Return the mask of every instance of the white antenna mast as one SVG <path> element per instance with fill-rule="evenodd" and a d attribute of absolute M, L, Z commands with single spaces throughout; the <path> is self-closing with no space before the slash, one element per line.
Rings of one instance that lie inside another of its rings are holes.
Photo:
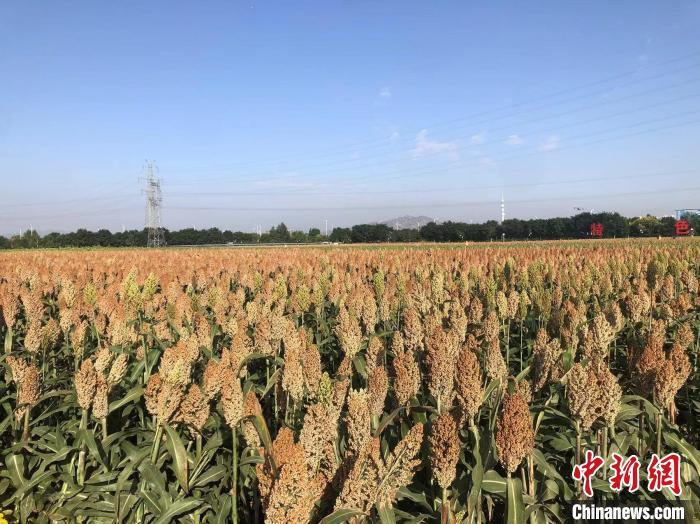
<path fill-rule="evenodd" d="M 500 204 L 501 210 L 501 224 L 504 222 L 505 218 L 505 203 L 503 194 L 502 192 L 501 199 L 501 206 Z"/>

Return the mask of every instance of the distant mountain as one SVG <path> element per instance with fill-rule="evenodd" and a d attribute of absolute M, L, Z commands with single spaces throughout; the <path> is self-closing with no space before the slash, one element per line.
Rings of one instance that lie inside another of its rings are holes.
<path fill-rule="evenodd" d="M 396 218 L 384 221 L 379 223 L 389 226 L 394 229 L 417 229 L 435 220 L 426 216 L 402 216 Z"/>

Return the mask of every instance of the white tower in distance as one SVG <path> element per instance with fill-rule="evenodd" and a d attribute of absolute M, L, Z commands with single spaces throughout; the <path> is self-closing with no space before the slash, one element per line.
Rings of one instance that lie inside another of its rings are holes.
<path fill-rule="evenodd" d="M 505 218 L 505 205 L 503 193 L 502 192 L 501 198 L 501 202 L 500 206 L 501 208 L 501 224 L 504 222 Z"/>
<path fill-rule="evenodd" d="M 164 234 L 161 225 L 161 214 L 162 196 L 160 182 L 162 181 L 154 175 L 157 169 L 153 161 L 146 161 L 144 168 L 146 175 L 145 181 L 147 186 L 144 191 L 147 197 L 146 204 L 146 227 L 148 231 L 147 243 L 147 247 L 161 247 L 165 245 Z"/>

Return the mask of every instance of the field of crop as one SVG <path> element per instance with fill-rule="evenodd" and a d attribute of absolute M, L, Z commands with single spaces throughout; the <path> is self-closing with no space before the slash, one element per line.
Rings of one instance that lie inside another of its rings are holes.
<path fill-rule="evenodd" d="M 614 492 L 609 483 L 611 459 L 594 475 L 592 500 L 602 505 L 627 501 L 647 503 L 681 499 L 690 507 L 700 499 L 700 374 L 698 368 L 700 241 L 556 242 L 412 249 L 312 248 L 50 251 L 0 253 L 0 339 L 5 341 L 0 363 L 0 510 L 8 522 L 269 522 L 274 524 L 364 522 L 568 522 L 572 502 L 587 497 L 571 472 L 590 450 L 603 457 L 637 455 L 641 463 L 639 490 Z M 650 489 L 646 464 L 673 451 L 681 455 L 681 495 Z"/>

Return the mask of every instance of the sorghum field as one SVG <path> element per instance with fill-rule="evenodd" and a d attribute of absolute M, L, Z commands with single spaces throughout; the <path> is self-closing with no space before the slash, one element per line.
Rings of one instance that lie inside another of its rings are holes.
<path fill-rule="evenodd" d="M 638 455 L 642 464 L 639 491 L 614 493 L 608 482 L 610 459 L 593 480 L 593 500 L 604 503 L 676 500 L 668 488 L 656 493 L 647 489 L 647 464 L 652 454 L 680 453 L 682 500 L 697 501 L 700 495 L 698 361 L 700 242 L 690 240 L 602 241 L 413 248 L 313 248 L 53 251 L 0 253 L 0 340 L 4 340 L 0 374 L 0 508 L 9 522 L 392 522 L 561 522 L 570 521 L 570 503 L 585 497 L 571 472 L 589 450 L 605 457 Z"/>

